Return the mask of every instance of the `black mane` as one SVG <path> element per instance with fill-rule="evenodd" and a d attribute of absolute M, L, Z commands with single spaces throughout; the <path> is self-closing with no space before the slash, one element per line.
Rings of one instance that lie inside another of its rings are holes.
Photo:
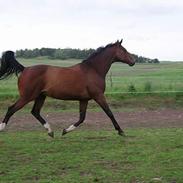
<path fill-rule="evenodd" d="M 90 54 L 88 58 L 82 61 L 82 63 L 87 63 L 88 62 L 102 52 L 107 48 L 111 47 L 115 44 L 111 43 L 109 44 L 104 47 L 101 47 L 97 48 L 91 55 Z"/>

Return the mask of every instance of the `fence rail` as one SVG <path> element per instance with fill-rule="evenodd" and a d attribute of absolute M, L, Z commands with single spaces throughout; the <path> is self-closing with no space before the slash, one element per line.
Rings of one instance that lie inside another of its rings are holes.
<path fill-rule="evenodd" d="M 105 94 L 149 94 L 158 93 L 156 94 L 161 93 L 183 93 L 183 91 L 146 91 L 148 92 L 144 91 L 146 92 L 105 92 Z"/>

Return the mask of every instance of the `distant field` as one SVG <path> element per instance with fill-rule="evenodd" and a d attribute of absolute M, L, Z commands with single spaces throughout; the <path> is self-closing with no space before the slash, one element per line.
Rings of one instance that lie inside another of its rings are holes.
<path fill-rule="evenodd" d="M 164 100 L 165 97 L 169 101 L 180 104 L 182 103 L 183 89 L 183 63 L 179 62 L 163 62 L 159 64 L 137 64 L 133 67 L 129 67 L 129 66 L 125 64 L 117 63 L 113 64 L 108 74 L 106 79 L 107 83 L 106 91 L 106 95 L 113 101 L 119 102 L 119 100 L 122 102 L 131 101 L 135 100 L 137 104 L 144 99 L 144 101 L 151 101 L 152 98 L 148 98 L 153 96 L 155 102 Z M 17 78 L 16 77 L 9 79 L 0 81 L 0 98 L 1 104 L 8 100 L 15 101 L 18 96 L 17 85 Z M 47 64 L 61 66 L 66 67 L 82 61 L 80 60 L 52 60 L 45 58 L 39 58 L 35 59 L 18 59 L 23 65 L 27 66 L 39 64 Z"/>
<path fill-rule="evenodd" d="M 134 85 L 136 90 L 140 92 L 144 91 L 149 89 L 145 88 L 148 82 L 151 86 L 151 91 L 183 91 L 183 63 L 179 62 L 167 62 L 163 63 L 163 62 L 159 64 L 137 64 L 133 67 L 129 67 L 128 65 L 119 63 L 116 63 L 112 65 L 111 69 L 108 74 L 107 81 L 107 91 L 105 92 L 111 92 L 115 91 L 124 92 L 129 91 L 129 87 L 130 85 Z M 24 65 L 47 64 L 67 67 L 75 64 L 79 62 L 81 62 L 81 60 L 54 60 L 44 59 L 40 58 L 40 59 L 21 60 Z M 112 84 L 110 78 L 112 75 Z"/>

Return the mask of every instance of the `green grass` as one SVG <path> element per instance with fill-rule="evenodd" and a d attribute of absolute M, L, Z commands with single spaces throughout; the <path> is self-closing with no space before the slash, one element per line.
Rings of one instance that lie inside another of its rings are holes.
<path fill-rule="evenodd" d="M 162 63 L 160 64 L 137 64 L 133 67 L 132 68 L 127 66 L 127 65 L 114 64 L 112 67 L 111 71 L 113 76 L 112 81 L 113 79 L 113 88 L 111 88 L 109 84 L 107 90 L 112 92 L 114 88 L 116 92 L 117 91 L 128 91 L 128 88 L 130 84 L 134 84 L 135 88 L 140 92 L 144 91 L 144 87 L 147 82 L 150 82 L 152 86 L 152 91 L 183 91 L 183 63 Z"/>
<path fill-rule="evenodd" d="M 179 62 L 165 62 L 158 64 L 137 64 L 133 67 L 129 67 L 128 65 L 119 63 L 113 64 L 107 76 L 106 81 L 107 84 L 106 89 L 106 94 L 109 102 L 112 106 L 116 106 L 121 109 L 126 108 L 136 107 L 140 106 L 148 108 L 165 107 L 183 107 L 183 63 Z M 17 100 L 18 96 L 17 79 L 18 78 L 14 77 L 9 79 L 3 80 L 0 81 L 0 103 L 1 107 L 0 111 L 7 109 L 7 106 L 9 106 Z M 80 60 L 51 60 L 44 57 L 33 59 L 18 59 L 23 65 L 27 66 L 39 64 L 47 64 L 61 66 L 66 67 L 82 61 Z M 56 109 L 57 111 L 64 110 L 72 110 L 70 109 L 77 105 L 74 103 L 57 101 L 50 99 L 48 99 L 45 104 L 48 110 Z M 96 105 L 91 105 L 92 110 L 96 110 Z M 176 93 L 165 92 L 167 91 L 180 91 Z M 160 90 L 160 93 L 147 93 L 150 92 L 155 92 Z M 124 93 L 131 91 L 132 86 L 134 90 L 130 93 Z M 112 77 L 112 84 L 111 81 L 110 74 Z M 136 91 L 137 93 L 132 92 Z"/>
<path fill-rule="evenodd" d="M 127 137 L 120 137 L 113 131 L 99 131 L 80 129 L 61 138 L 61 132 L 56 132 L 56 139 L 50 139 L 44 132 L 36 131 L 6 132 L 0 133 L 0 183 L 32 183 L 36 182 L 43 183 L 57 182 L 64 183 L 91 183 L 95 182 L 104 183 L 156 183 L 154 182 L 169 183 L 174 181 L 177 183 L 182 183 L 183 177 L 183 129 L 170 128 L 160 129 L 126 129 Z M 183 107 L 183 93 L 154 93 L 148 94 L 141 93 L 111 94 L 111 92 L 129 92 L 129 87 L 134 88 L 137 92 L 150 91 L 183 91 L 183 63 L 163 63 L 159 64 L 136 64 L 133 68 L 123 64 L 114 64 L 111 69 L 112 77 L 112 88 L 110 80 L 110 72 L 107 78 L 107 87 L 106 94 L 110 105 L 113 111 L 118 110 L 139 110 L 144 107 L 150 109 L 165 107 Z M 0 81 L 0 114 L 4 114 L 8 106 L 15 102 L 18 97 L 17 84 L 17 77 Z M 63 112 L 78 111 L 78 103 L 48 99 L 44 106 L 43 111 L 56 112 Z M 46 58 L 39 58 L 35 59 L 19 59 L 23 65 L 28 66 L 38 64 L 46 64 L 62 66 L 70 66 L 81 61 L 78 60 L 50 60 Z M 89 110 L 98 110 L 94 102 L 90 102 L 89 106 Z M 30 104 L 22 110 L 23 114 L 31 110 L 32 104 Z"/>
<path fill-rule="evenodd" d="M 32 132 L 6 132 L 0 134 L 0 147 L 1 151 L 0 156 L 0 182 L 7 183 L 15 182 L 20 183 L 32 182 L 53 183 L 57 182 L 64 183 L 84 183 L 88 182 L 113 183 L 123 183 L 138 182 L 153 183 L 157 182 L 166 183 L 175 181 L 177 183 L 181 183 L 183 179 L 183 129 L 169 128 L 165 129 L 126 129 L 127 137 L 120 137 L 113 131 L 96 131 L 78 130 L 63 137 L 60 136 L 60 132 L 56 132 L 56 139 L 51 139 L 43 132 L 36 131 Z"/>
<path fill-rule="evenodd" d="M 133 67 L 129 67 L 129 66 L 125 64 L 117 63 L 113 64 L 107 76 L 106 81 L 107 82 L 106 93 L 117 92 L 128 92 L 130 85 L 134 86 L 137 92 L 142 92 L 147 91 L 146 88 L 148 82 L 151 86 L 151 92 L 156 91 L 183 91 L 183 63 L 179 62 L 166 63 L 154 64 L 137 64 Z M 23 65 L 28 66 L 39 64 L 47 64 L 60 66 L 65 67 L 73 65 L 82 61 L 80 60 L 51 60 L 43 57 L 35 59 L 18 59 Z M 0 87 L 0 99 L 7 98 L 11 98 L 18 95 L 17 88 L 17 78 L 15 77 L 8 80 L 2 80 Z M 111 82 L 110 75 L 112 75 L 112 84 Z M 173 92 L 172 95 L 176 95 Z"/>

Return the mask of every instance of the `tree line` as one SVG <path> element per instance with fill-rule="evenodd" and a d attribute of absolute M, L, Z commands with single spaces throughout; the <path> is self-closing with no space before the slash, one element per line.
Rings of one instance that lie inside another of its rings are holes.
<path fill-rule="evenodd" d="M 26 58 L 34 58 L 38 57 L 45 56 L 51 59 L 60 59 L 64 60 L 69 59 L 85 59 L 96 50 L 94 49 L 79 49 L 67 48 L 63 49 L 47 48 L 43 48 L 39 49 L 38 48 L 34 49 L 24 49 L 18 50 L 16 51 L 16 55 L 17 57 Z M 134 57 L 137 63 L 159 63 L 159 61 L 157 58 L 153 59 L 148 58 L 140 56 L 133 54 Z"/>

